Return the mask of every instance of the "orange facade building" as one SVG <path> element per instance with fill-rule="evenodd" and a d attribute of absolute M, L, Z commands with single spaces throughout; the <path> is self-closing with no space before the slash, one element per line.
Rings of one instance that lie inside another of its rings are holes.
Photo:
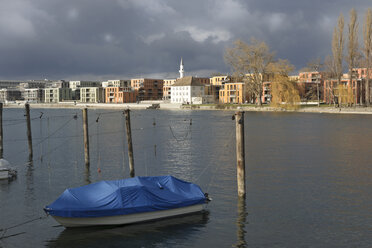
<path fill-rule="evenodd" d="M 323 88 L 324 82 L 324 74 L 321 72 L 315 71 L 311 71 L 313 72 L 300 72 L 299 74 L 299 78 L 296 85 L 299 92 L 299 94 L 301 101 L 317 101 L 318 99 L 318 91 L 319 93 L 319 98 L 320 100 L 324 98 L 324 92 Z"/>
<path fill-rule="evenodd" d="M 237 83 L 225 83 L 219 92 L 219 102 L 222 103 L 235 103 L 239 104 L 244 103 L 246 99 L 244 83 L 240 82 L 235 82 Z"/>
<path fill-rule="evenodd" d="M 121 87 L 106 87 L 105 95 L 106 101 L 106 103 L 133 103 L 137 101 L 137 92 L 134 90 L 132 90 L 128 87 L 125 88 Z"/>
<path fill-rule="evenodd" d="M 131 86 L 136 92 L 137 90 L 137 100 L 141 101 L 146 100 L 161 100 L 163 96 L 163 88 L 164 80 L 162 79 L 153 79 L 140 78 L 136 79 L 131 79 Z"/>

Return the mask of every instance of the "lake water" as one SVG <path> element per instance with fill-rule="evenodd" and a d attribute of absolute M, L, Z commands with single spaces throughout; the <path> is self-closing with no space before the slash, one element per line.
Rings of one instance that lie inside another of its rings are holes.
<path fill-rule="evenodd" d="M 102 180 L 114 180 L 129 177 L 128 160 L 124 116 L 120 110 L 89 110 L 89 123 L 91 164 L 89 172 L 85 170 L 81 110 L 63 109 L 35 109 L 31 108 L 34 160 L 29 163 L 24 109 L 4 109 L 4 156 L 18 171 L 17 179 L 10 182 L 0 182 L 0 229 L 17 226 L 0 232 L 0 247 L 234 247 L 372 247 L 372 115 L 344 115 L 288 113 L 257 113 L 249 112 L 245 113 L 246 175 L 247 195 L 245 200 L 237 198 L 235 139 L 235 122 L 231 118 L 234 112 L 222 111 L 186 111 L 140 110 L 131 111 L 132 131 L 136 176 L 172 175 L 184 180 L 196 183 L 213 198 L 207 212 L 159 221 L 113 228 L 64 229 L 50 216 L 46 218 L 42 207 L 53 202 L 66 188 L 75 187 Z"/>

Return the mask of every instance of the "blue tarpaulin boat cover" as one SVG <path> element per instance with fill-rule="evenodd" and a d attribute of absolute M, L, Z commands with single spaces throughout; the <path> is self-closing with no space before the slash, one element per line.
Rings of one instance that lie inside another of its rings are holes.
<path fill-rule="evenodd" d="M 205 203 L 206 199 L 200 187 L 192 183 L 186 182 L 171 176 L 161 176 L 157 177 L 137 177 L 120 180 L 110 181 L 103 181 L 76 188 L 66 189 L 56 201 L 46 207 L 45 211 L 51 215 L 65 217 L 96 217 L 120 215 L 171 209 Z"/>

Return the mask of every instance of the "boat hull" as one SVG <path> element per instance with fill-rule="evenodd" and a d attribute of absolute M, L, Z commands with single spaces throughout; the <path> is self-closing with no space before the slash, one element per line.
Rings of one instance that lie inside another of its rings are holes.
<path fill-rule="evenodd" d="M 53 216 L 55 220 L 65 227 L 82 227 L 93 226 L 116 225 L 122 225 L 153 220 L 171 217 L 181 215 L 202 211 L 204 207 L 204 204 L 197 204 L 190 206 L 177 208 L 173 209 L 157 211 L 123 215 L 112 216 L 84 218 L 67 217 Z"/>
<path fill-rule="evenodd" d="M 0 179 L 8 179 L 10 177 L 9 174 L 8 170 L 0 170 Z"/>

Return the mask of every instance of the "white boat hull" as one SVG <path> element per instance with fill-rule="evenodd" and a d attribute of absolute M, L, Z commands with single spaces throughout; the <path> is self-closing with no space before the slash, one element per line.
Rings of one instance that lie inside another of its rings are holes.
<path fill-rule="evenodd" d="M 9 174 L 8 170 L 0 170 L 0 179 L 8 179 L 10 177 Z"/>
<path fill-rule="evenodd" d="M 204 203 L 195 205 L 184 207 L 166 210 L 157 211 L 140 213 L 133 214 L 112 216 L 84 218 L 64 217 L 57 216 L 53 216 L 54 219 L 62 225 L 66 227 L 84 227 L 89 226 L 112 225 L 120 225 L 141 222 L 158 219 L 176 216 L 186 214 L 202 211 Z"/>

